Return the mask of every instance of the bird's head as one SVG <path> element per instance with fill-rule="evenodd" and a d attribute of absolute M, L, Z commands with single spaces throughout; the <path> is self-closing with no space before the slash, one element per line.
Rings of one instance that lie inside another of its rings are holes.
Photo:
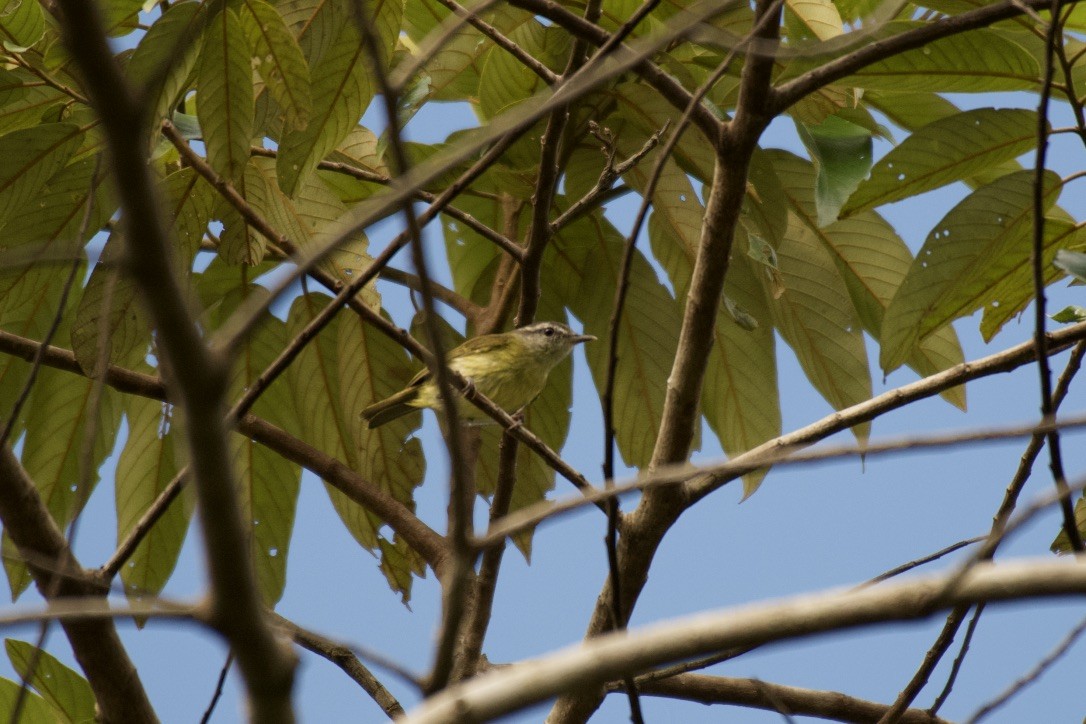
<path fill-rule="evenodd" d="M 532 353 L 548 360 L 555 364 L 566 356 L 579 343 L 596 340 L 596 336 L 577 334 L 563 323 L 549 322 L 539 322 L 516 329 L 510 332 L 528 346 Z"/>

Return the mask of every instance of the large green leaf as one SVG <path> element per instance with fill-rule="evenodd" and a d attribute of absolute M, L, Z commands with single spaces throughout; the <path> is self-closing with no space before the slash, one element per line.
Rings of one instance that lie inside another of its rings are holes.
<path fill-rule="evenodd" d="M 347 359 L 340 363 L 339 328 L 345 319 L 337 317 L 312 341 L 306 346 L 289 369 L 288 377 L 298 424 L 296 434 L 311 445 L 343 461 L 355 471 L 362 468 L 357 444 L 358 416 L 360 410 L 344 410 L 342 367 L 353 365 L 358 376 L 366 375 L 364 359 Z M 331 501 L 347 528 L 359 543 L 371 551 L 375 548 L 381 521 L 332 486 L 327 486 Z M 287 320 L 289 337 L 295 337 L 331 299 L 324 295 L 311 293 L 297 297 L 292 305 Z M 398 377 L 392 376 L 393 382 L 399 381 L 405 384 L 409 378 L 403 370 Z"/>
<path fill-rule="evenodd" d="M 254 101 L 253 76 L 249 43 L 238 16 L 233 10 L 223 7 L 209 22 L 205 32 L 198 73 L 199 92 L 197 110 L 209 161 L 212 167 L 229 180 L 240 180 L 250 154 L 249 150 L 253 134 Z"/>
<path fill-rule="evenodd" d="M 494 47 L 485 61 L 480 79 L 478 107 L 484 119 L 493 118 L 527 99 L 547 85 L 539 76 L 502 48 Z M 535 58 L 555 72 L 559 72 L 568 57 L 569 36 L 558 28 L 545 26 L 537 20 L 530 20 L 519 25 L 511 32 L 510 39 Z"/>
<path fill-rule="evenodd" d="M 340 143 L 356 125 L 372 99 L 374 93 L 362 40 L 356 25 L 348 20 L 341 24 L 334 42 L 315 60 L 310 56 L 310 74 L 312 78 L 312 108 L 307 126 L 303 129 L 288 132 L 281 141 L 277 166 L 280 189 L 294 197 L 320 161 Z M 395 0 L 381 0 L 368 4 L 367 13 L 374 25 L 380 40 L 382 57 L 390 59 L 394 41 L 398 33 L 403 9 L 402 3 Z"/>
<path fill-rule="evenodd" d="M 173 411 L 169 405 L 148 398 L 132 397 L 127 404 L 128 436 L 118 460 L 115 487 L 118 541 L 125 540 L 141 517 L 179 470 L 177 446 L 182 443 L 171 433 L 174 428 Z M 127 595 L 138 600 L 146 595 L 154 595 L 160 592 L 175 568 L 187 531 L 193 507 L 191 496 L 184 492 L 170 506 L 145 536 L 120 571 Z"/>
<path fill-rule="evenodd" d="M 93 692 L 89 684 L 82 676 L 47 652 L 28 643 L 14 639 L 5 639 L 5 649 L 14 669 L 24 678 L 30 675 L 29 682 L 63 721 L 79 724 L 94 721 L 96 717 L 96 705 Z M 31 672 L 32 662 L 37 663 Z"/>
<path fill-rule="evenodd" d="M 309 69 L 301 49 L 282 16 L 277 9 L 263 0 L 243 0 L 240 17 L 245 34 L 253 51 L 256 69 L 279 108 L 285 113 L 287 128 L 302 129 L 308 122 L 311 103 Z"/>
<path fill-rule="evenodd" d="M 1029 51 L 995 30 L 979 29 L 946 37 L 869 65 L 845 81 L 863 88 L 891 91 L 988 92 L 1031 89 L 1037 86 L 1040 71 L 1037 61 Z M 888 28 L 901 33 L 918 26 L 913 23 L 894 22 Z"/>
<path fill-rule="evenodd" d="M 569 431 L 572 400 L 572 362 L 568 358 L 551 371 L 543 390 L 524 412 L 526 426 L 554 450 L 561 450 Z M 521 445 L 517 448 L 516 477 L 510 501 L 510 512 L 540 502 L 555 485 L 555 472 L 537 455 L 525 446 Z M 499 444 L 503 430 L 495 425 L 486 425 L 480 432 L 482 440 L 478 456 L 476 475 L 478 491 L 488 496 L 496 489 L 498 477 Z M 566 314 L 555 295 L 543 293 L 536 318 L 540 320 L 566 321 Z M 514 542 L 527 559 L 531 557 L 531 531 L 514 537 Z"/>
<path fill-rule="evenodd" d="M 811 164 L 805 160 L 782 151 L 769 151 L 770 156 L 784 184 L 792 212 L 822 243 L 837 263 L 859 318 L 865 330 L 876 340 L 881 340 L 885 310 L 899 287 L 912 263 L 912 255 L 892 227 L 879 214 L 869 211 L 821 228 L 817 220 L 813 194 L 815 174 Z M 922 375 L 929 375 L 959 363 L 965 359 L 954 328 L 948 325 L 922 339 L 911 352 L 905 363 Z M 965 408 L 965 387 L 958 387 L 943 392 L 942 396 L 953 404 Z"/>
<path fill-rule="evenodd" d="M 880 160 L 873 168 L 869 179 L 860 186 L 849 200 L 844 210 L 846 214 L 900 200 L 970 176 L 996 164 L 1012 159 L 1034 148 L 1037 136 L 1037 114 L 1031 110 L 983 108 L 964 112 L 937 120 L 917 130 Z"/>
<path fill-rule="evenodd" d="M 1027 259 L 1030 252 L 1029 236 L 1032 229 L 1033 171 L 1021 171 L 1004 177 L 977 190 L 957 205 L 934 227 L 886 311 L 883 326 L 883 345 L 879 362 L 886 373 L 900 366 L 913 345 L 932 331 L 959 317 L 969 314 L 986 304 L 992 287 Z M 1061 186 L 1057 174 L 1046 173 L 1044 197 L 1047 209 L 1054 203 Z"/>
<path fill-rule="evenodd" d="M 614 406 L 616 441 L 623 458 L 629 466 L 641 467 L 649 463 L 662 414 L 667 377 L 671 369 L 681 324 L 681 310 L 640 252 L 636 252 L 631 269 L 626 305 L 619 328 Z M 546 263 L 547 283 L 556 285 L 556 291 L 582 322 L 586 332 L 597 336 L 602 342 L 586 345 L 585 352 L 597 388 L 602 390 L 605 384 L 608 354 L 606 341 L 610 334 L 610 318 L 623 248 L 623 238 L 599 213 L 582 218 L 565 228 Z"/>
<path fill-rule="evenodd" d="M 82 245 L 97 233 L 117 208 L 115 194 L 109 183 L 105 182 L 105 174 L 94 158 L 82 158 L 56 172 L 35 195 L 36 203 L 25 204 L 12 210 L 7 222 L 0 230 L 0 247 L 9 247 L 27 244 L 36 244 L 43 255 L 55 254 L 60 255 L 67 251 L 83 256 Z M 94 196 L 91 213 L 87 215 L 88 198 L 93 192 Z"/>
<path fill-rule="evenodd" d="M 786 0 L 785 4 L 790 13 L 791 19 L 795 20 L 798 27 L 802 28 L 803 34 L 818 40 L 827 40 L 842 34 L 843 30 L 842 18 L 837 8 L 831 0 Z M 791 37 L 792 42 L 801 38 Z"/>
<path fill-rule="evenodd" d="M 241 434 L 233 434 L 230 439 L 243 519 L 250 528 L 251 538 L 250 554 L 265 603 L 275 605 L 285 589 L 287 560 L 300 484 L 301 470 L 298 465 Z M 240 398 L 257 380 L 287 344 L 286 324 L 270 315 L 245 340 L 237 354 L 232 371 L 229 395 L 233 399 Z M 286 429 L 297 429 L 288 381 L 281 377 L 265 390 L 252 408 L 254 413 Z M 248 296 L 268 294 L 265 288 L 246 282 L 240 273 L 238 286 L 207 314 L 208 325 L 216 329 Z"/>
<path fill-rule="evenodd" d="M 77 126 L 65 123 L 51 123 L 12 132 L 0 137 L 0 223 L 6 222 L 16 210 L 24 208 L 33 201 L 37 201 L 40 193 L 52 176 L 64 167 L 79 146 L 84 132 Z"/>
<path fill-rule="evenodd" d="M 872 388 L 866 350 L 860 325 L 844 282 L 834 260 L 810 230 L 795 215 L 790 215 L 788 234 L 778 250 L 779 271 L 783 292 L 769 305 L 775 325 L 794 352 L 811 383 L 835 409 L 842 409 L 870 398 Z M 864 423 L 852 428 L 858 439 L 866 439 L 870 423 Z"/>

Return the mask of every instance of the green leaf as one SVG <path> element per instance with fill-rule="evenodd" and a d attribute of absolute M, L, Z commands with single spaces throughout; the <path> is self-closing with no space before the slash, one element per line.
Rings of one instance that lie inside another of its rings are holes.
<path fill-rule="evenodd" d="M 489 302 L 494 278 L 501 254 L 493 243 L 459 221 L 442 215 L 446 251 L 455 291 L 478 304 L 484 305 Z M 455 202 L 456 207 L 493 228 L 501 228 L 503 221 L 502 205 L 499 201 L 464 195 Z"/>
<path fill-rule="evenodd" d="M 479 109 L 484 119 L 493 118 L 527 99 L 546 86 L 545 81 L 505 50 L 495 46 L 490 52 L 483 66 L 479 87 Z M 568 56 L 569 48 L 569 35 L 557 27 L 549 27 L 534 19 L 517 26 L 510 34 L 510 40 L 553 71 L 560 72 Z"/>
<path fill-rule="evenodd" d="M 637 251 L 632 263 L 626 307 L 620 325 L 618 340 L 618 364 L 615 381 L 614 413 L 617 445 L 626 464 L 640 468 L 649 462 L 662 415 L 666 382 L 676 350 L 681 317 L 680 306 L 660 282 L 642 254 Z M 555 284 L 557 292 L 583 324 L 586 332 L 605 340 L 609 338 L 610 318 L 623 248 L 622 235 L 598 213 L 582 218 L 563 229 L 553 255 L 546 262 L 548 284 Z M 605 386 L 608 355 L 607 343 L 586 344 L 585 353 L 598 390 Z"/>
<path fill-rule="evenodd" d="M 38 42 L 43 37 L 45 29 L 45 19 L 41 6 L 37 0 L 12 0 L 5 9 L 4 13 L 0 15 L 0 37 L 3 41 L 4 48 L 11 53 L 22 53 Z"/>
<path fill-rule="evenodd" d="M 361 470 L 361 464 L 357 440 L 359 410 L 344 410 L 343 384 L 347 381 L 341 378 L 341 367 L 354 363 L 359 376 L 365 374 L 365 359 L 339 361 L 339 328 L 345 318 L 340 314 L 319 335 L 304 348 L 288 371 L 289 387 L 292 393 L 298 427 L 295 432 L 301 439 L 344 462 L 353 470 Z M 377 532 L 381 524 L 377 518 L 331 486 L 326 486 L 333 505 L 350 532 L 363 547 L 372 550 L 377 546 Z M 297 297 L 292 304 L 287 321 L 287 335 L 293 339 L 331 299 L 324 295 L 311 293 Z M 398 374 L 394 371 L 384 373 L 392 384 L 405 385 L 410 377 L 404 369 Z"/>
<path fill-rule="evenodd" d="M 118 230 L 109 239 L 87 285 L 72 324 L 71 339 L 76 358 L 88 374 L 96 376 L 101 355 L 100 340 L 104 332 L 105 357 L 110 363 L 131 367 L 144 357 L 151 340 L 149 324 L 134 281 L 128 276 L 119 274 L 117 263 L 123 253 L 123 238 Z M 185 286 L 201 239 L 212 215 L 215 192 L 193 169 L 181 169 L 163 181 L 167 213 L 173 224 L 174 235 L 177 243 L 175 265 Z"/>
<path fill-rule="evenodd" d="M 244 32 L 253 51 L 256 69 L 276 103 L 285 114 L 287 127 L 294 129 L 303 129 L 308 122 L 311 103 L 309 69 L 301 49 L 280 13 L 273 6 L 262 0 L 243 0 L 240 18 Z"/>
<path fill-rule="evenodd" d="M 131 397 L 127 403 L 128 436 L 118 460 L 115 487 L 118 541 L 124 540 L 135 527 L 138 521 L 180 469 L 178 446 L 182 444 L 172 433 L 173 423 L 171 406 L 154 399 Z M 186 535 L 193 508 L 192 496 L 183 490 L 144 537 L 120 571 L 126 594 L 134 600 L 160 593 L 174 570 Z"/>
<path fill-rule="evenodd" d="M 526 426 L 554 450 L 560 450 L 566 441 L 570 426 L 572 398 L 572 359 L 566 359 L 551 371 L 543 390 L 524 412 Z M 518 445 L 515 480 L 508 510 L 512 512 L 542 501 L 555 486 L 555 472 L 537 455 L 524 445 Z M 476 479 L 479 494 L 490 496 L 495 491 L 498 481 L 499 444 L 503 431 L 498 425 L 486 425 L 479 430 L 482 439 L 477 460 Z M 543 320 L 567 321 L 567 316 L 557 295 L 543 293 L 536 319 Z M 514 542 L 527 560 L 530 560 L 533 530 L 515 536 Z"/>
<path fill-rule="evenodd" d="M 201 35 L 208 17 L 202 5 L 196 2 L 181 2 L 171 6 L 156 20 L 141 39 L 126 67 L 129 78 L 134 87 L 142 89 L 148 101 L 148 114 L 155 127 L 160 119 L 169 116 L 180 100 L 189 83 L 189 78 L 196 66 L 201 46 Z"/>
<path fill-rule="evenodd" d="M 40 125 L 45 114 L 68 99 L 61 92 L 40 82 L 37 78 L 26 71 L 20 69 L 6 72 L 0 77 L 0 94 L 6 94 L 7 101 L 0 105 L 0 135 Z"/>
<path fill-rule="evenodd" d="M 96 720 L 96 705 L 93 692 L 88 682 L 78 673 L 45 651 L 25 642 L 13 639 L 5 639 L 5 648 L 12 665 L 20 676 L 25 678 L 32 673 L 29 680 L 34 689 L 40 693 L 47 703 L 51 706 L 69 722 L 88 722 Z M 36 658 L 36 665 L 31 673 L 31 664 Z"/>
<path fill-rule="evenodd" d="M 57 724 L 58 712 L 50 707 L 43 698 L 31 691 L 21 691 L 23 687 L 19 683 L 0 677 L 0 711 L 7 712 L 12 712 L 20 696 L 23 695 L 23 707 L 19 724 Z"/>
<path fill-rule="evenodd" d="M 1086 497 L 1081 497 L 1075 503 L 1074 510 L 1076 525 L 1079 531 L 1080 535 L 1086 535 Z M 1050 546 L 1050 550 L 1055 553 L 1060 554 L 1066 554 L 1074 552 L 1065 531 L 1061 529 Z"/>
<path fill-rule="evenodd" d="M 870 210 L 822 228 L 816 221 L 813 194 L 815 175 L 811 163 L 782 151 L 769 151 L 770 155 L 786 188 L 792 212 L 821 242 L 834 259 L 847 287 L 852 303 L 865 330 L 876 340 L 881 340 L 885 310 L 905 277 L 912 263 L 911 253 L 892 227 L 879 215 Z M 906 363 L 924 377 L 963 362 L 964 355 L 953 327 L 946 325 L 922 340 L 911 352 Z M 941 393 L 948 402 L 965 409 L 965 387 L 956 387 Z"/>
<path fill-rule="evenodd" d="M 301 467 L 244 435 L 232 434 L 230 439 L 243 519 L 249 527 L 251 536 L 250 554 L 264 601 L 273 606 L 281 597 L 285 587 L 287 561 L 301 478 Z M 286 324 L 270 315 L 246 339 L 238 353 L 232 371 L 229 395 L 236 401 L 252 386 L 288 343 Z M 298 428 L 291 402 L 291 392 L 284 374 L 263 392 L 251 411 L 281 427 L 291 430 Z M 234 312 L 241 301 L 254 295 L 267 295 L 267 289 L 243 281 L 207 314 L 209 326 L 216 328 Z"/>
<path fill-rule="evenodd" d="M 979 29 L 943 38 L 870 65 L 844 81 L 864 88 L 892 91 L 950 92 L 987 92 L 1034 89 L 1038 84 L 1040 71 L 1037 61 L 1029 51 L 997 31 L 988 29 Z M 894 22 L 887 27 L 896 32 L 904 32 L 919 26 L 911 22 Z"/>
<path fill-rule="evenodd" d="M 1035 147 L 1037 135 L 1037 114 L 1031 110 L 985 108 L 963 112 L 937 120 L 917 130 L 876 164 L 869 179 L 858 188 L 844 209 L 846 215 L 868 208 L 904 199 L 970 176 L 996 164 L 1013 159 Z"/>
<path fill-rule="evenodd" d="M 253 80 L 250 47 L 237 14 L 229 8 L 224 8 L 209 21 L 205 32 L 198 73 L 199 91 L 197 113 L 207 149 L 207 158 L 212 167 L 227 179 L 232 181 L 240 178 L 250 154 L 249 149 L 252 141 L 254 109 Z"/>
<path fill-rule="evenodd" d="M 817 126 L 797 122 L 797 129 L 802 140 L 810 153 L 817 172 L 815 195 L 818 224 L 824 226 L 835 222 L 844 204 L 871 170 L 872 158 L 872 132 L 837 116 L 830 116 Z"/>
<path fill-rule="evenodd" d="M 1031 257 L 1019 254 L 1007 272 L 988 292 L 980 328 L 983 340 L 990 341 L 1006 322 L 1022 312 L 1035 297 Z M 1086 230 L 1063 217 L 1055 218 L 1055 213 L 1046 217 L 1044 244 L 1042 256 L 1042 270 L 1045 285 L 1051 284 L 1064 276 L 1063 272 L 1053 264 L 1056 255 L 1065 248 L 1082 248 L 1086 238 Z"/>
<path fill-rule="evenodd" d="M 1086 308 L 1075 305 L 1070 305 L 1049 317 L 1054 321 L 1067 324 L 1074 323 L 1078 323 L 1086 320 Z"/>
<path fill-rule="evenodd" d="M 62 254 L 66 251 L 83 258 L 82 245 L 99 231 L 118 206 L 111 184 L 105 182 L 103 168 L 95 179 L 97 161 L 91 158 L 84 158 L 74 162 L 53 175 L 35 195 L 36 202 L 23 205 L 12 210 L 7 222 L 0 230 L 0 248 L 36 244 L 42 254 Z M 94 198 L 90 215 L 87 217 L 88 198 L 93 192 Z"/>
<path fill-rule="evenodd" d="M 0 137 L 0 223 L 5 223 L 15 211 L 39 200 L 39 195 L 51 177 L 65 166 L 81 143 L 83 131 L 75 125 L 63 123 L 52 123 L 16 131 Z"/>
<path fill-rule="evenodd" d="M 1028 259 L 1030 246 L 1028 239 L 1032 229 L 1034 171 L 1021 171 L 1004 177 L 977 190 L 957 205 L 934 227 L 886 311 L 880 364 L 885 372 L 890 372 L 903 362 L 909 349 L 933 330 L 957 318 L 971 313 L 985 304 L 994 285 Z M 1054 203 L 1061 187 L 1059 177 L 1049 171 L 1044 183 L 1046 208 Z"/>
<path fill-rule="evenodd" d="M 279 148 L 277 166 L 280 188 L 291 197 L 296 193 L 300 185 L 313 171 L 320 160 L 337 146 L 358 122 L 372 98 L 373 91 L 366 67 L 362 42 L 355 27 L 349 23 L 344 26 L 336 42 L 312 69 L 311 74 L 314 79 L 312 90 L 313 106 L 308 125 L 302 130 L 288 131 Z"/>
<path fill-rule="evenodd" d="M 770 306 L 772 317 L 782 336 L 793 350 L 810 382 L 834 408 L 840 410 L 870 398 L 872 389 L 866 350 L 861 329 L 844 282 L 833 259 L 805 224 L 791 214 L 788 233 L 778 252 L 781 277 L 786 291 Z M 867 438 L 869 423 L 854 426 L 853 432 L 860 441 Z"/>

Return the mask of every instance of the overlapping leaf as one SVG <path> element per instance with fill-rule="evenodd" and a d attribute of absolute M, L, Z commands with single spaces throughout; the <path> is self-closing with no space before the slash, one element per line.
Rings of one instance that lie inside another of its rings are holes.
<path fill-rule="evenodd" d="M 798 123 L 797 127 L 814 163 L 817 174 L 815 189 L 815 202 L 818 224 L 824 226 L 834 222 L 845 203 L 867 175 L 871 168 L 872 158 L 872 132 L 838 116 L 830 116 L 817 125 Z"/>
<path fill-rule="evenodd" d="M 38 196 L 49 180 L 66 165 L 81 143 L 83 131 L 75 125 L 64 123 L 51 123 L 15 131 L 0 137 L 0 224 L 5 223 L 16 210 L 38 200 Z"/>
<path fill-rule="evenodd" d="M 301 49 L 282 16 L 277 9 L 263 0 L 244 0 L 241 10 L 240 18 L 245 35 L 253 52 L 256 69 L 276 103 L 285 115 L 288 128 L 299 129 L 304 128 L 308 122 L 311 101 L 309 69 Z"/>
<path fill-rule="evenodd" d="M 912 256 L 905 244 L 885 220 L 874 212 L 865 212 L 822 228 L 817 221 L 813 193 L 815 174 L 809 162 L 781 151 L 768 152 L 785 186 L 792 212 L 821 242 L 833 257 L 849 291 L 852 303 L 865 330 L 876 340 L 881 340 L 885 310 L 902 282 L 912 263 Z M 909 355 L 906 363 L 922 375 L 929 375 L 964 361 L 963 353 L 955 331 L 948 325 L 937 330 L 919 342 Z M 959 387 L 943 392 L 941 396 L 959 407 L 965 406 L 965 390 Z"/>
<path fill-rule="evenodd" d="M 951 210 L 933 229 L 886 311 L 883 326 L 883 345 L 880 357 L 881 367 L 888 372 L 902 365 L 910 347 L 935 329 L 984 305 L 993 286 L 1028 258 L 1030 247 L 1033 171 L 1022 171 L 1004 177 L 975 191 Z M 1046 208 L 1055 202 L 1060 187 L 1058 175 L 1047 173 L 1044 184 Z"/>
<path fill-rule="evenodd" d="M 177 104 L 197 63 L 201 44 L 200 39 L 207 16 L 202 5 L 195 2 L 181 2 L 171 6 L 153 24 L 141 39 L 127 65 L 129 80 L 134 86 L 143 90 L 150 99 L 149 111 L 153 119 L 159 119 L 167 115 Z"/>
<path fill-rule="evenodd" d="M 1037 137 L 1037 114 L 1030 110 L 982 108 L 963 112 L 937 120 L 915 131 L 874 165 L 870 178 L 859 187 L 846 204 L 844 213 L 848 215 L 860 210 L 900 200 L 970 176 L 989 167 L 1015 158 L 1033 148 Z"/>
<path fill-rule="evenodd" d="M 11 52 L 20 53 L 28 49 L 36 43 L 43 37 L 45 30 L 45 19 L 41 5 L 35 0 L 12 0 L 0 15 L 0 35 L 5 49 Z"/>
<path fill-rule="evenodd" d="M 19 724 L 56 724 L 58 714 L 43 698 L 32 691 L 25 691 L 22 685 L 6 678 L 0 678 L 0 710 L 11 712 L 15 710 L 16 702 L 22 699 L 23 707 Z"/>

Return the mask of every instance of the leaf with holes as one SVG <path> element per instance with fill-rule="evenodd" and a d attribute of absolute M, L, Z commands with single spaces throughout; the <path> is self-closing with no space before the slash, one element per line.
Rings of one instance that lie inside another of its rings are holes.
<path fill-rule="evenodd" d="M 1032 229 L 1034 171 L 1021 171 L 1004 177 L 975 191 L 952 209 L 932 230 L 887 309 L 883 324 L 883 345 L 879 363 L 887 374 L 901 365 L 916 342 L 950 321 L 969 314 L 987 303 L 990 291 L 999 281 L 1029 258 L 1029 240 Z M 1045 175 L 1044 191 L 1045 209 L 1054 203 L 1061 187 L 1059 177 L 1050 171 Z"/>
<path fill-rule="evenodd" d="M 967 111 L 943 118 L 918 129 L 880 160 L 872 170 L 870 178 L 859 187 L 849 200 L 844 210 L 844 215 L 907 198 L 971 176 L 993 165 L 1013 159 L 1035 147 L 1037 135 L 1037 114 L 1031 110 L 986 108 Z"/>

